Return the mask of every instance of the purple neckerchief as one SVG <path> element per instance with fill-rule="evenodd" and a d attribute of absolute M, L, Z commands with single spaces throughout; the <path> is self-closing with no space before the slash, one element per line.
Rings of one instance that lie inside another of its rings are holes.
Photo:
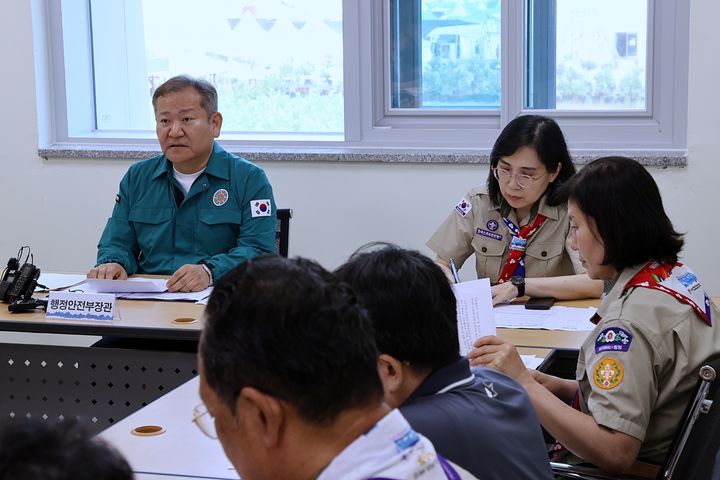
<path fill-rule="evenodd" d="M 451 466 L 447 460 L 438 453 L 437 454 L 437 458 L 448 480 L 461 480 L 461 478 L 457 471 Z M 366 480 L 399 480 L 386 477 L 373 477 Z"/>

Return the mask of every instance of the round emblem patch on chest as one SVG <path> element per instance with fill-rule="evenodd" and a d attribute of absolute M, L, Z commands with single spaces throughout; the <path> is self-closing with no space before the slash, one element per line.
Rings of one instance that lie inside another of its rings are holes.
<path fill-rule="evenodd" d="M 621 362 L 611 357 L 607 357 L 602 359 L 596 364 L 593 375 L 593 380 L 596 386 L 605 390 L 609 390 L 618 386 L 622 382 L 624 374 L 623 368 Z"/>
<path fill-rule="evenodd" d="M 223 205 L 227 202 L 229 195 L 228 191 L 225 189 L 219 189 L 214 193 L 213 198 L 213 204 L 216 206 L 221 206 Z"/>
<path fill-rule="evenodd" d="M 489 231 L 493 231 L 493 232 L 497 230 L 499 226 L 499 224 L 496 220 L 492 219 L 487 222 L 486 226 Z"/>

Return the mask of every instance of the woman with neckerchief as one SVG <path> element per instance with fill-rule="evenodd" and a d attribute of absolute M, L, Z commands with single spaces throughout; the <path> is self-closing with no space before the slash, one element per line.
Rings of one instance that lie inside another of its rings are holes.
<path fill-rule="evenodd" d="M 490 168 L 486 186 L 475 188 L 462 198 L 426 244 L 437 254 L 436 262 L 450 272 L 452 263 L 458 268 L 474 253 L 477 278 L 489 278 L 492 285 L 493 304 L 506 303 L 524 295 L 539 297 L 553 297 L 563 300 L 600 297 L 603 287 L 602 282 L 591 280 L 578 260 L 577 253 L 570 248 L 570 231 L 566 204 L 558 195 L 558 188 L 576 173 L 562 132 L 556 122 L 550 118 L 536 115 L 524 115 L 514 119 L 504 128 L 494 144 L 490 157 Z"/>
<path fill-rule="evenodd" d="M 592 162 L 569 181 L 566 187 L 572 232 L 572 244 L 591 278 L 608 281 L 613 285 L 604 297 L 593 319 L 597 326 L 580 348 L 575 380 L 565 380 L 525 368 L 515 347 L 494 336 L 480 338 L 468 356 L 473 364 L 494 368 L 516 379 L 528 391 L 542 425 L 558 442 L 558 452 L 570 453 L 613 474 L 626 473 L 645 475 L 654 478 L 668 451 L 696 385 L 700 364 L 720 353 L 720 330 L 717 326 L 719 311 L 709 298 L 696 275 L 677 259 L 683 245 L 682 235 L 676 232 L 664 210 L 659 190 L 651 175 L 636 161 L 621 157 L 605 157 Z"/>

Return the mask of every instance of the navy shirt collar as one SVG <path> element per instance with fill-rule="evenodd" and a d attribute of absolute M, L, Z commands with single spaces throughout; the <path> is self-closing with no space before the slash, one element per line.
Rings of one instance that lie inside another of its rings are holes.
<path fill-rule="evenodd" d="M 469 360 L 466 358 L 460 358 L 459 360 L 451 364 L 439 368 L 431 373 L 423 382 L 403 403 L 405 405 L 411 403 L 419 398 L 445 392 L 460 387 L 474 384 L 475 380 L 475 376 L 470 369 Z"/>

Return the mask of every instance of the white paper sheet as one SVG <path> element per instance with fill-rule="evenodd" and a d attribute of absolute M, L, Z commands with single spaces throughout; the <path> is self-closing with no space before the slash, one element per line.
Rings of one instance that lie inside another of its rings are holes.
<path fill-rule="evenodd" d="M 204 290 L 197 292 L 167 292 L 145 293 L 122 293 L 117 295 L 118 298 L 137 300 L 151 300 L 174 301 L 192 301 L 203 304 L 207 304 L 206 300 L 212 292 L 212 287 L 209 287 Z"/>
<path fill-rule="evenodd" d="M 554 306 L 548 310 L 533 310 L 525 309 L 523 305 L 505 305 L 494 307 L 494 317 L 496 326 L 506 328 L 519 328 L 576 331 L 592 331 L 596 326 L 588 320 L 597 312 L 595 307 L 582 308 L 559 306 Z"/>
<path fill-rule="evenodd" d="M 492 298 L 489 280 L 485 278 L 454 284 L 453 288 L 457 302 L 457 323 L 460 351 L 461 355 L 466 356 L 475 341 L 483 336 L 496 334 L 495 322 L 493 314 Z"/>
<path fill-rule="evenodd" d="M 151 279 L 136 277 L 125 280 L 89 279 L 86 280 L 87 287 L 86 291 L 100 293 L 139 293 L 144 292 L 148 293 L 155 292 L 163 292 L 167 290 L 166 279 Z"/>
<path fill-rule="evenodd" d="M 47 273 L 42 272 L 37 282 L 48 289 L 36 288 L 36 291 L 57 290 L 70 287 L 81 283 L 86 280 L 86 274 L 69 274 Z"/>
<path fill-rule="evenodd" d="M 535 370 L 542 363 L 543 359 L 534 355 L 520 355 L 521 358 L 526 368 Z"/>

